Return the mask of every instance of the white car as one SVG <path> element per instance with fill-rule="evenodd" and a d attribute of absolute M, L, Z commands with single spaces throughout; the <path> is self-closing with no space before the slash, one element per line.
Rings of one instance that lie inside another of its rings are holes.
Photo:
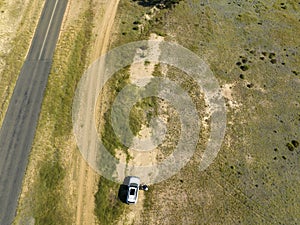
<path fill-rule="evenodd" d="M 140 185 L 140 177 L 130 176 L 128 182 L 128 191 L 126 201 L 127 204 L 136 204 L 136 203 L 138 199 L 138 193 Z"/>

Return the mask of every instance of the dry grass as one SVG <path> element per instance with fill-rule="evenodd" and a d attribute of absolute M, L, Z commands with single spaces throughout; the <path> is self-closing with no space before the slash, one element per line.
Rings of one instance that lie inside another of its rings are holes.
<path fill-rule="evenodd" d="M 0 27 L 1 33 L 0 35 L 1 39 L 0 48 L 1 52 L 0 57 L 0 126 L 1 126 L 17 79 L 32 39 L 37 22 L 42 9 L 43 1 L 39 0 L 29 1 L 22 0 L 24 1 L 11 2 L 7 1 L 1 1 L 0 12 L 1 20 Z"/>
<path fill-rule="evenodd" d="M 291 1 L 284 3 L 277 1 L 273 3 L 224 1 L 200 4 L 193 0 L 186 2 L 182 2 L 172 10 L 162 10 L 146 24 L 143 20 L 143 14 L 150 8 L 142 8 L 134 2 L 121 2 L 119 14 L 119 40 L 116 45 L 145 38 L 150 33 L 156 30 L 165 35 L 165 39 L 175 41 L 196 53 L 208 63 L 221 86 L 231 84 L 230 99 L 226 99 L 227 103 L 228 116 L 226 137 L 220 152 L 213 164 L 204 172 L 198 171 L 198 162 L 205 147 L 206 137 L 204 133 L 201 137 L 196 154 L 186 167 L 170 179 L 150 187 L 151 191 L 146 194 L 143 218 L 134 224 L 221 224 L 271 224 L 275 223 L 290 224 L 299 220 L 298 209 L 299 175 L 299 161 L 297 156 L 300 152 L 299 146 L 291 148 L 291 140 L 299 142 L 299 72 L 299 19 L 295 13 L 300 7 Z M 145 26 L 144 30 L 134 29 L 136 20 Z M 231 100 L 236 104 L 229 104 Z M 128 15 L 128 11 L 134 12 Z"/>

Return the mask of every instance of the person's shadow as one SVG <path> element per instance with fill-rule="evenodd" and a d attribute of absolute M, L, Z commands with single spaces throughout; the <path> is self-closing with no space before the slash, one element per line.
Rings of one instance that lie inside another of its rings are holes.
<path fill-rule="evenodd" d="M 129 182 L 130 177 L 125 177 L 124 182 L 123 180 L 123 184 L 121 184 L 119 190 L 118 194 L 118 198 L 119 198 L 121 202 L 126 203 L 127 196 L 128 192 L 128 188 Z"/>

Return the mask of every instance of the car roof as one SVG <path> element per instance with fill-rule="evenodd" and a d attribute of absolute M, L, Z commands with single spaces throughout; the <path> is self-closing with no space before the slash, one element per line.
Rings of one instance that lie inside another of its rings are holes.
<path fill-rule="evenodd" d="M 128 202 L 136 202 L 137 199 L 138 189 L 137 187 L 130 187 L 128 191 L 129 191 L 127 199 Z M 134 190 L 134 192 L 132 195 L 131 191 Z"/>

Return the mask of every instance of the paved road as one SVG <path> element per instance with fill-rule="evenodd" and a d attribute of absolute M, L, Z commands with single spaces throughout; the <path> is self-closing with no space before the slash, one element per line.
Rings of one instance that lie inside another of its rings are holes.
<path fill-rule="evenodd" d="M 25 172 L 33 140 L 40 111 L 41 105 L 51 66 L 53 55 L 67 3 L 67 0 L 46 0 L 30 49 L 25 62 L 22 68 L 13 93 L 0 133 L 0 225 L 10 225 L 14 219 L 19 196 L 22 186 L 22 182 Z"/>

